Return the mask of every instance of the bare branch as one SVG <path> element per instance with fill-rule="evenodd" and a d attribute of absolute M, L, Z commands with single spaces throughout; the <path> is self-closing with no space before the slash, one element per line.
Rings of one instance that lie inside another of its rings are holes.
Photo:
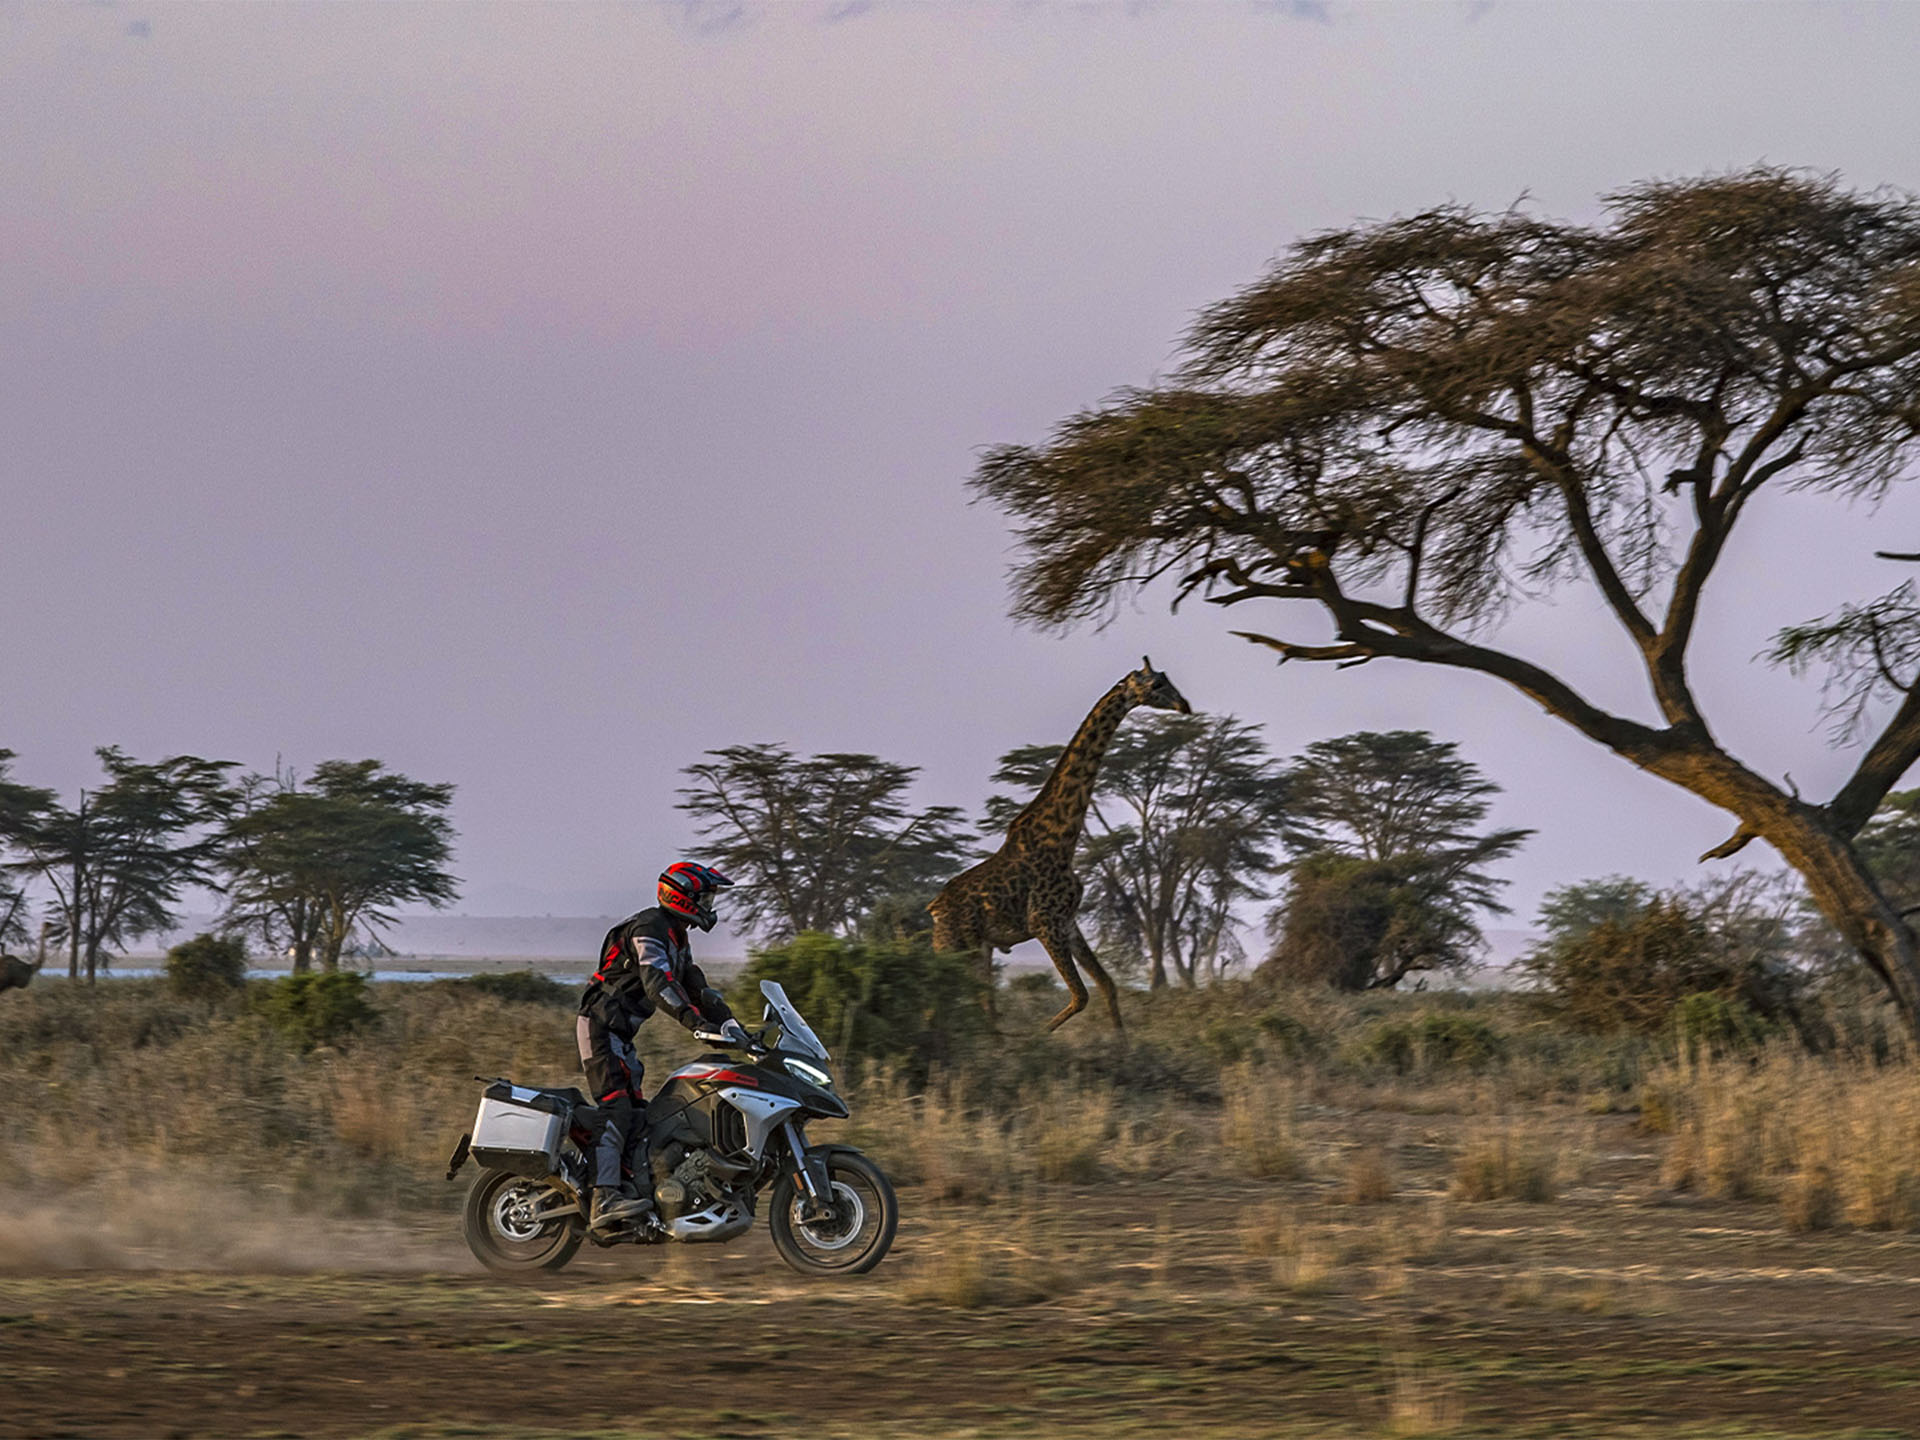
<path fill-rule="evenodd" d="M 1741 850 L 1754 839 L 1760 838 L 1758 832 L 1743 823 L 1728 840 L 1702 853 L 1697 863 L 1704 863 L 1710 860 L 1726 858 Z"/>

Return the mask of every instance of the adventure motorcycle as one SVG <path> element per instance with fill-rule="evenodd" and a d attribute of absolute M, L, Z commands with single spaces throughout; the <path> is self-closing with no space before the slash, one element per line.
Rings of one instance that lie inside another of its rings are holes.
<path fill-rule="evenodd" d="M 449 1182 L 470 1156 L 483 1167 L 466 1200 L 462 1227 L 470 1249 L 489 1270 L 505 1276 L 560 1269 L 587 1239 L 598 1245 L 723 1242 L 752 1227 L 758 1197 L 771 1186 L 769 1221 L 774 1244 L 786 1263 L 804 1273 L 864 1274 L 878 1264 L 890 1248 L 898 1222 L 897 1198 L 875 1162 L 852 1146 L 807 1144 L 804 1127 L 811 1118 L 845 1119 L 850 1111 L 835 1090 L 828 1051 L 775 982 L 762 981 L 766 1027 L 742 1048 L 716 1032 L 696 1031 L 698 1039 L 747 1054 L 744 1061 L 723 1053 L 708 1053 L 672 1072 L 647 1107 L 656 1210 L 610 1231 L 588 1230 L 593 1156 L 600 1114 L 578 1089 L 521 1087 L 506 1079 L 478 1077 L 486 1086 L 473 1129 L 461 1138 L 448 1165 Z"/>

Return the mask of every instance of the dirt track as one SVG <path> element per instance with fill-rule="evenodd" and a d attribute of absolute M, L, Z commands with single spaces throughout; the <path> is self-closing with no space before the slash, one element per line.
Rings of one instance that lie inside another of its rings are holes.
<path fill-rule="evenodd" d="M 1335 1246 L 1330 1271 L 1316 1284 L 1281 1285 L 1233 1227 L 1272 1190 L 1248 1186 L 1217 1224 L 1178 1219 L 1157 1188 L 1049 1192 L 1030 1266 L 999 1246 L 1023 1232 L 1015 1205 L 930 1220 L 910 1202 L 898 1253 L 868 1282 L 809 1284 L 783 1270 L 763 1236 L 721 1251 L 595 1256 L 539 1287 L 500 1286 L 474 1274 L 261 1275 L 91 1272 L 0 1277 L 0 1436 L 643 1434 L 649 1436 L 1199 1435 L 1230 1437 L 1372 1434 L 1920 1435 L 1920 1242 L 1909 1236 L 1788 1237 L 1757 1207 L 1654 1205 L 1633 1197 L 1634 1157 L 1623 1157 L 1616 1192 L 1596 1189 L 1549 1206 L 1453 1206 L 1444 1236 L 1411 1244 L 1425 1201 L 1324 1208 L 1315 1219 Z M 958 1303 L 936 1280 L 942 1255 L 969 1244 L 1002 1254 L 983 1298 Z"/>

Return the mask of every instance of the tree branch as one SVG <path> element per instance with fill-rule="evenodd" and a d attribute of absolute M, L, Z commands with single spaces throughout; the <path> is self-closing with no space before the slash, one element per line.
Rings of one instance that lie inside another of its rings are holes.
<path fill-rule="evenodd" d="M 1908 689 L 1899 708 L 1849 778 L 1825 808 L 1837 833 L 1850 839 L 1865 825 L 1886 795 L 1920 757 L 1920 682 Z"/>
<path fill-rule="evenodd" d="M 1726 858 L 1738 852 L 1754 839 L 1760 838 L 1758 833 L 1743 822 L 1729 839 L 1703 853 L 1699 858 L 1698 864 L 1715 859 Z"/>

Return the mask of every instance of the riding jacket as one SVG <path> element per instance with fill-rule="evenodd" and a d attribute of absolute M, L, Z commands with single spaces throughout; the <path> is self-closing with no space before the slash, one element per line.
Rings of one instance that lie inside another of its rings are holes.
<path fill-rule="evenodd" d="M 652 908 L 635 914 L 608 932 L 601 946 L 599 967 L 584 991 L 579 1009 L 579 1035 L 582 1061 L 614 1059 L 633 1069 L 635 1062 L 626 1060 L 637 1027 L 660 1008 L 689 1029 L 718 1027 L 734 1017 L 730 1009 L 693 960 L 685 929 L 660 908 Z"/>

